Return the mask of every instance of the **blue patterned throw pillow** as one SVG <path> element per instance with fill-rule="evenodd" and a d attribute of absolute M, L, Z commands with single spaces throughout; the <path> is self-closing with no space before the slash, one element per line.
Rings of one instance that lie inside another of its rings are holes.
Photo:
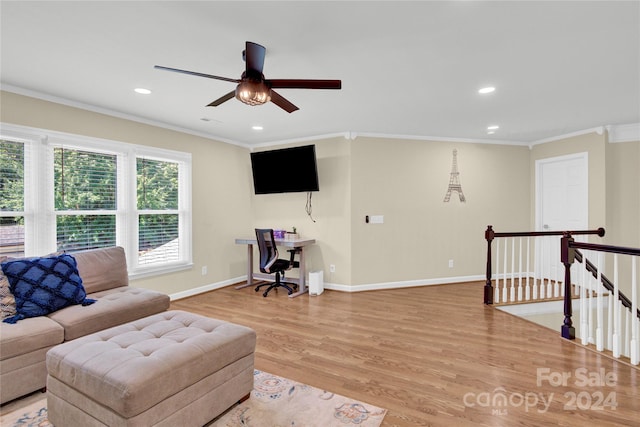
<path fill-rule="evenodd" d="M 15 323 L 19 320 L 30 317 L 43 316 L 70 305 L 80 304 L 85 305 L 93 304 L 95 300 L 86 298 L 86 293 L 79 275 L 75 258 L 67 254 L 57 256 L 29 258 L 5 262 L 1 264 L 2 269 L 9 282 L 11 291 L 15 297 L 17 314 L 2 321 L 8 323 Z"/>

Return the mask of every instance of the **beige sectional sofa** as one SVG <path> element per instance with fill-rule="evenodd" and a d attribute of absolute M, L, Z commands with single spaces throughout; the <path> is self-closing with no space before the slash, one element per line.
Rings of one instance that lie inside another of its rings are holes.
<path fill-rule="evenodd" d="M 167 310 L 170 302 L 169 296 L 158 292 L 129 286 L 127 267 L 124 250 L 121 246 L 74 253 L 70 254 L 76 259 L 78 270 L 88 297 L 98 301 L 88 306 L 76 305 L 69 306 L 45 316 L 23 319 L 14 324 L 0 322 L 0 404 L 46 387 L 47 372 L 45 362 L 47 351 L 58 344 Z"/>

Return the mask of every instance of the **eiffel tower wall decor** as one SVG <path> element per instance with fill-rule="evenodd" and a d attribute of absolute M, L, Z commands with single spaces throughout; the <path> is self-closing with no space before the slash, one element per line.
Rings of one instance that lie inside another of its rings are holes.
<path fill-rule="evenodd" d="M 449 184 L 446 195 L 445 194 L 444 202 L 449 202 L 451 198 L 452 192 L 457 192 L 459 197 L 460 202 L 466 202 L 466 199 L 463 193 L 461 185 L 459 179 L 459 173 L 457 163 L 457 149 L 453 149 L 452 171 L 451 169 Z"/>

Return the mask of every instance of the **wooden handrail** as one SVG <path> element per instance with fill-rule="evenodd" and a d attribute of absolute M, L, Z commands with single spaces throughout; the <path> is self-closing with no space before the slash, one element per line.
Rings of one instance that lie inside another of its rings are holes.
<path fill-rule="evenodd" d="M 486 279 L 484 289 L 484 304 L 493 304 L 492 268 L 491 244 L 494 238 L 503 237 L 525 237 L 548 236 L 562 236 L 566 233 L 571 233 L 571 235 L 597 235 L 601 237 L 605 236 L 605 229 L 601 227 L 595 230 L 583 230 L 561 231 L 520 232 L 494 232 L 492 225 L 488 225 L 485 234 L 485 238 L 487 241 L 487 252 Z"/>

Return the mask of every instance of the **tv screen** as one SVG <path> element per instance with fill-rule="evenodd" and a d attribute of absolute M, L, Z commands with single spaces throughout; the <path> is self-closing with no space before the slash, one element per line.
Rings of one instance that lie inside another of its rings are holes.
<path fill-rule="evenodd" d="M 296 192 L 304 192 L 319 191 L 319 186 L 315 152 L 315 145 L 304 146 L 251 153 L 251 162 L 255 194 L 262 194 Z"/>

